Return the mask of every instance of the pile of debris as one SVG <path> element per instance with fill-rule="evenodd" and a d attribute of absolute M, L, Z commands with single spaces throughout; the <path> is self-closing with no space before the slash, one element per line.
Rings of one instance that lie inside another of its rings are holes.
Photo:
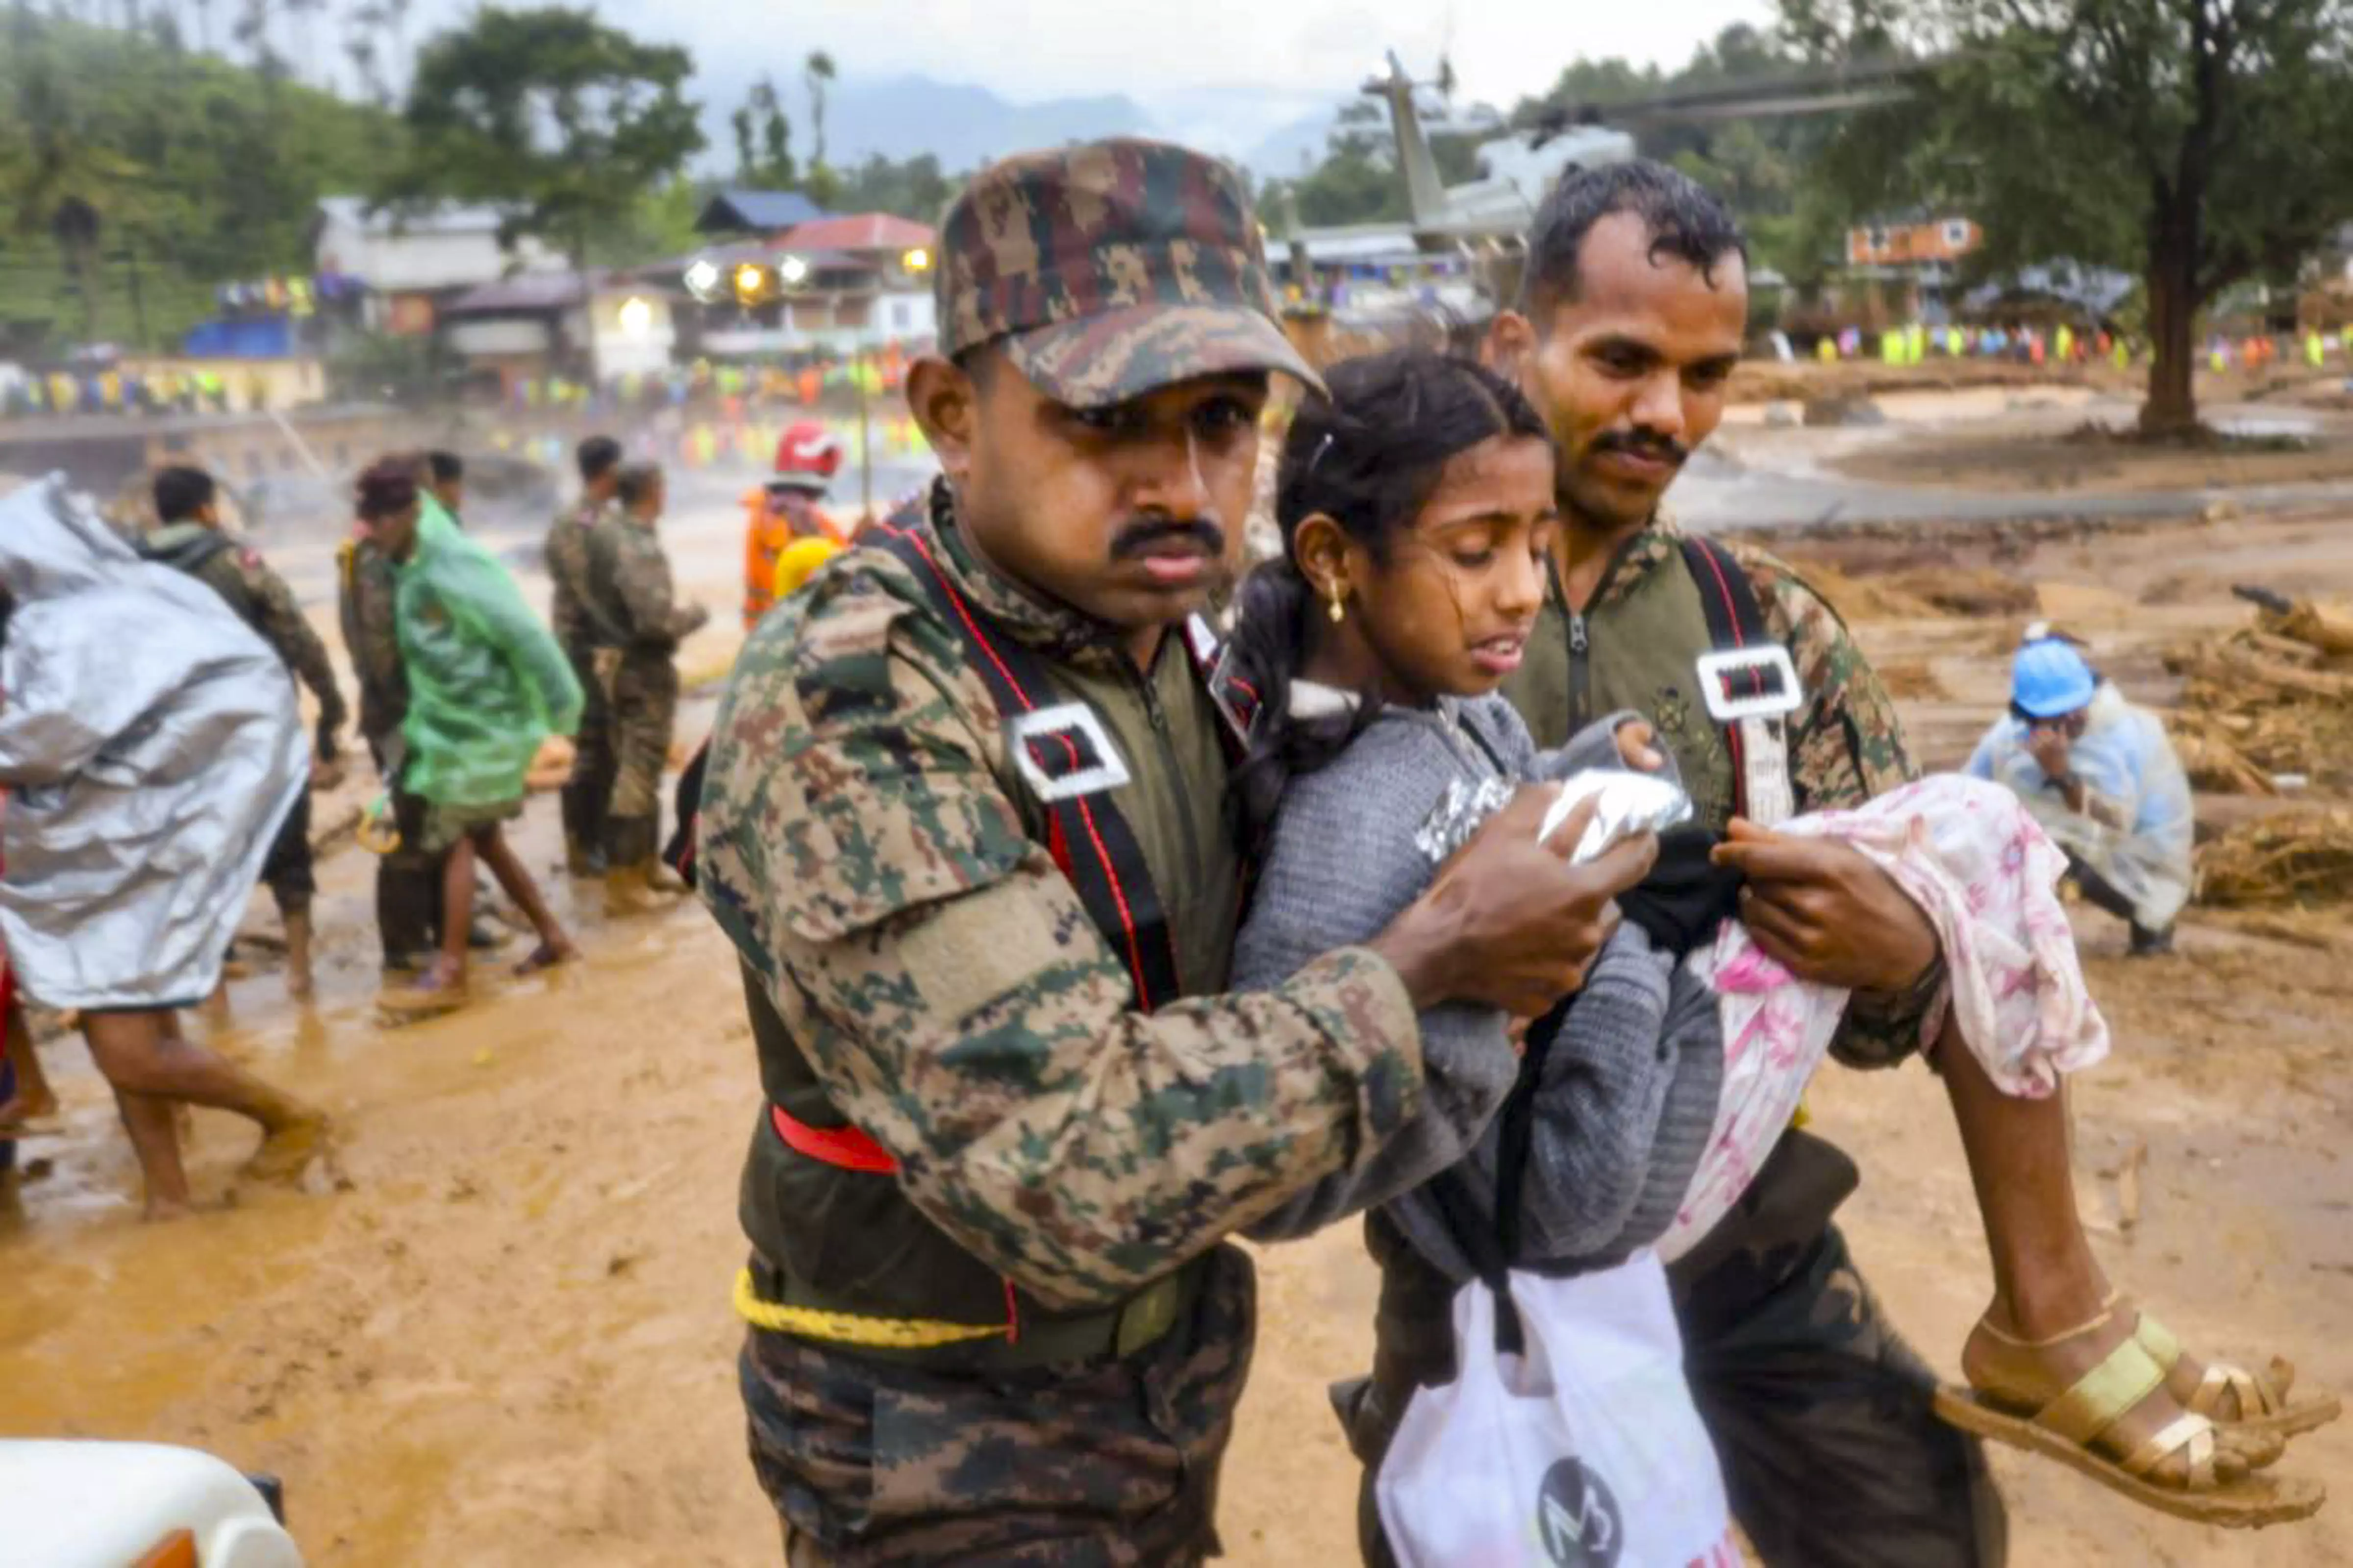
<path fill-rule="evenodd" d="M 2353 900 L 2353 812 L 2330 810 L 2279 813 L 2237 826 L 2200 847 L 2198 855 L 2200 901 L 2210 906 L 2242 907 Z"/>
<path fill-rule="evenodd" d="M 1799 566 L 1806 582 L 1845 619 L 1854 622 L 1962 618 L 1974 620 L 2031 616 L 2040 609 L 2040 596 L 2034 584 L 1997 571 L 1953 566 L 1925 566 L 1892 573 L 1856 575 L 1828 562 L 1805 559 Z"/>
<path fill-rule="evenodd" d="M 2180 707 L 2169 724 L 2181 759 L 2195 786 L 2220 794 L 2278 795 L 2286 787 L 2338 790 L 2353 787 L 2353 621 L 2260 589 L 2238 589 L 2261 607 L 2254 626 L 2176 647 L 2165 656 L 2166 667 L 2185 680 Z"/>

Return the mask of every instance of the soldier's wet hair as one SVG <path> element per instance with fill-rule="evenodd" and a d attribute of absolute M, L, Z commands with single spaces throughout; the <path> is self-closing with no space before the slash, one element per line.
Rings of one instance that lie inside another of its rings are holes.
<path fill-rule="evenodd" d="M 585 439 L 578 445 L 575 455 L 579 475 L 584 483 L 593 483 L 619 464 L 623 456 L 621 445 L 610 437 L 594 436 Z"/>
<path fill-rule="evenodd" d="M 380 459 L 361 475 L 355 486 L 355 510 L 358 517 L 370 521 L 398 514 L 416 503 L 417 493 L 417 465 L 411 460 L 396 456 Z"/>
<path fill-rule="evenodd" d="M 457 454 L 445 450 L 433 450 L 427 454 L 426 461 L 429 469 L 431 481 L 436 484 L 447 484 L 462 480 L 466 466 Z"/>
<path fill-rule="evenodd" d="M 633 509 L 641 504 L 659 489 L 663 481 L 663 471 L 659 466 L 652 463 L 636 463 L 621 468 L 616 480 L 616 498 L 624 508 Z"/>
<path fill-rule="evenodd" d="M 199 468 L 174 466 L 160 469 L 153 481 L 153 498 L 157 520 L 165 524 L 193 520 L 196 513 L 216 501 L 218 487 L 211 475 Z"/>
<path fill-rule="evenodd" d="M 1744 232 L 1725 205 L 1704 186 L 1672 167 L 1645 159 L 1568 170 L 1543 202 L 1529 233 L 1518 308 L 1542 332 L 1554 308 L 1577 300 L 1581 285 L 1579 260 L 1582 245 L 1596 223 L 1615 213 L 1632 213 L 1641 219 L 1650 238 L 1648 255 L 1653 263 L 1667 258 L 1687 263 L 1713 288 L 1716 268 L 1728 255 L 1747 259 Z"/>
<path fill-rule="evenodd" d="M 1292 679 L 1306 661 L 1324 611 L 1295 557 L 1297 533 L 1308 518 L 1325 515 L 1385 566 L 1396 540 L 1410 531 L 1437 490 L 1449 460 L 1498 436 L 1551 440 L 1544 421 L 1514 384 L 1478 363 L 1422 348 L 1406 348 L 1338 363 L 1324 372 L 1330 396 L 1307 399 L 1294 416 L 1281 455 L 1274 509 L 1283 552 L 1250 572 L 1237 595 L 1235 626 L 1225 654 L 1224 673 L 1254 708 L 1248 755 L 1229 784 L 1229 816 L 1246 848 L 1257 844 L 1291 777 L 1314 771 L 1336 756 L 1379 709 L 1377 693 L 1361 693 L 1352 715 L 1304 721 L 1290 713 Z"/>

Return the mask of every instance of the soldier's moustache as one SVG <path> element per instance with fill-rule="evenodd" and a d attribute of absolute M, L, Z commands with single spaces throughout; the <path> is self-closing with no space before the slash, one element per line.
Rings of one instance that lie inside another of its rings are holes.
<path fill-rule="evenodd" d="M 1605 433 L 1594 439 L 1593 449 L 1597 452 L 1618 452 L 1681 466 L 1690 456 L 1690 448 L 1674 438 L 1657 432 L 1639 427 L 1631 431 Z"/>
<path fill-rule="evenodd" d="M 1120 525 L 1113 534 L 1109 557 L 1114 563 L 1147 554 L 1172 542 L 1194 544 L 1209 556 L 1223 558 L 1227 538 L 1221 527 L 1207 518 L 1178 519 L 1159 517 L 1131 520 Z"/>

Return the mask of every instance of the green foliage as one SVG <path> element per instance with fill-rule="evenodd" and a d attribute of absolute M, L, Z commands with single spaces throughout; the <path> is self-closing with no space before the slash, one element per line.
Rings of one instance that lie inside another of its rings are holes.
<path fill-rule="evenodd" d="M 929 225 L 936 224 L 963 181 L 944 175 L 935 156 L 927 153 L 897 163 L 872 153 L 864 163 L 839 174 L 833 205 L 835 209 L 849 212 L 881 211 Z"/>
<path fill-rule="evenodd" d="M 683 48 L 646 44 L 599 23 L 591 10 L 556 7 L 511 11 L 490 6 L 475 13 L 464 27 L 435 35 L 419 53 L 404 114 L 410 135 L 410 155 L 381 189 L 394 202 L 457 199 L 493 203 L 511 214 L 509 236 L 533 233 L 576 258 L 586 256 L 593 233 L 627 223 L 641 191 L 672 176 L 704 143 L 694 104 L 682 95 L 692 62 Z"/>
<path fill-rule="evenodd" d="M 791 125 L 772 79 L 765 76 L 750 89 L 745 101 L 730 115 L 737 159 L 734 179 L 747 188 L 787 191 L 798 188 L 798 174 L 791 149 Z"/>
<path fill-rule="evenodd" d="M 310 229 L 320 195 L 366 188 L 402 143 L 401 126 L 383 112 L 185 50 L 176 26 L 123 33 L 43 15 L 20 0 L 0 17 L 0 341 L 31 355 L 90 339 L 162 348 L 213 311 L 216 285 L 311 269 Z M 99 218 L 94 245 L 61 245 L 52 230 L 57 212 L 69 201 L 86 204 Z"/>
<path fill-rule="evenodd" d="M 1935 201 L 1974 216 L 1989 237 L 1975 268 L 1997 271 L 2059 258 L 2140 274 L 2158 353 L 2143 425 L 2169 430 L 2195 420 L 2189 370 L 2197 316 L 2221 291 L 2249 279 L 2289 276 L 2353 210 L 2353 0 L 1846 0 L 1838 17 L 1823 18 L 1824 0 L 1781 0 L 1820 53 L 1893 46 L 1946 58 L 1905 102 L 1850 117 L 1820 160 L 1822 181 L 1858 210 Z"/>
<path fill-rule="evenodd" d="M 693 180 L 681 174 L 638 193 L 629 208 L 617 219 L 591 231 L 586 257 L 591 265 L 622 267 L 694 251 L 705 242 L 694 226 L 707 195 Z"/>

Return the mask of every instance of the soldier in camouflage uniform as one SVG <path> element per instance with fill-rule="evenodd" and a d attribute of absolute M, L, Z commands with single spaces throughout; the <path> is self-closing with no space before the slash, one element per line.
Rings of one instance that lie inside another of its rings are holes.
<path fill-rule="evenodd" d="M 666 499 L 662 470 L 651 465 L 632 465 L 620 469 L 613 505 L 589 531 L 578 609 L 588 638 L 597 645 L 594 668 L 601 680 L 615 773 L 605 818 L 607 908 L 619 914 L 643 910 L 648 893 L 684 889 L 659 861 L 659 784 L 672 742 L 680 685 L 675 657 L 680 641 L 709 621 L 708 607 L 677 602 L 670 563 L 657 531 Z"/>
<path fill-rule="evenodd" d="M 575 455 L 583 487 L 578 500 L 554 520 L 544 547 L 544 562 L 552 583 L 551 629 L 571 662 L 587 701 L 575 739 L 575 759 L 572 776 L 561 795 L 568 870 L 575 877 L 602 875 L 607 868 L 604 849 L 606 809 L 613 788 L 615 765 L 607 702 L 595 672 L 596 643 L 581 610 L 590 531 L 612 504 L 623 452 L 610 437 L 596 436 L 581 441 Z"/>
<path fill-rule="evenodd" d="M 189 573 L 212 587 L 283 658 L 290 674 L 311 689 L 318 702 L 313 785 L 331 788 L 339 778 L 336 735 L 348 716 L 326 649 L 285 583 L 253 549 L 238 545 L 221 532 L 216 482 L 202 469 L 174 466 L 158 472 L 153 491 L 158 525 L 138 542 L 142 555 Z M 311 904 L 316 889 L 310 837 L 311 788 L 306 786 L 273 843 L 261 874 L 281 914 L 287 946 L 286 975 L 289 992 L 299 998 L 312 994 Z"/>
<path fill-rule="evenodd" d="M 1560 446 L 1561 526 L 1552 594 L 1521 668 L 1504 688 L 1540 745 L 1557 745 L 1590 716 L 1630 706 L 1651 715 L 1710 829 L 1726 829 L 1743 774 L 1728 738 L 1705 708 L 1693 665 L 1714 647 L 1700 574 L 1658 501 L 1688 454 L 1714 430 L 1746 327 L 1745 253 L 1737 228 L 1715 199 L 1672 170 L 1634 163 L 1569 174 L 1545 204 L 1530 238 L 1521 310 L 1499 316 L 1487 349 L 1546 416 Z M 2006 1523 L 1976 1443 L 1934 1417 L 1929 1372 L 1886 1322 L 1831 1218 L 1858 1179 L 1853 1164 L 1828 1142 L 1793 1129 L 1730 1217 L 1670 1270 L 1686 1341 L 1688 1372 L 1745 1531 L 1767 1562 L 1828 1568 L 1996 1563 L 2006 1550 Z M 1924 918 L 1882 875 L 1835 846 L 1755 837 L 1726 850 L 1750 875 L 1742 914 L 1761 944 L 1799 975 L 1858 992 L 1832 1053 L 1852 1066 L 1888 1066 L 1916 1052 L 1927 1021 L 1942 1013 L 1944 968 Z M 1855 805 L 1914 775 L 1892 703 L 1835 614 L 1785 564 L 1760 551 L 1733 545 L 1724 560 L 1747 579 L 1767 635 L 1789 651 L 1805 700 L 1785 726 L 1789 792 L 1799 811 Z"/>
<path fill-rule="evenodd" d="M 1221 813 L 1230 736 L 1185 629 L 1237 561 L 1270 372 L 1313 380 L 1275 324 L 1256 223 L 1230 170 L 1177 147 L 1124 140 L 1006 159 L 977 176 L 944 217 L 936 277 L 942 353 L 913 367 L 908 396 L 944 472 L 921 503 L 837 560 L 762 620 L 737 662 L 713 731 L 700 817 L 700 889 L 740 953 L 764 1089 L 741 1194 L 753 1256 L 737 1286 L 753 1458 L 795 1563 L 1190 1563 L 1215 1552 L 1215 1481 L 1252 1342 L 1252 1270 L 1222 1239 L 1327 1172 L 1361 1167 L 1419 1101 L 1419 1008 L 1451 997 L 1534 1013 L 1577 982 L 1611 889 L 1533 841 L 1541 793 L 1514 804 L 1374 943 L 1324 955 L 1272 993 L 1223 995 L 1243 876 Z"/>

